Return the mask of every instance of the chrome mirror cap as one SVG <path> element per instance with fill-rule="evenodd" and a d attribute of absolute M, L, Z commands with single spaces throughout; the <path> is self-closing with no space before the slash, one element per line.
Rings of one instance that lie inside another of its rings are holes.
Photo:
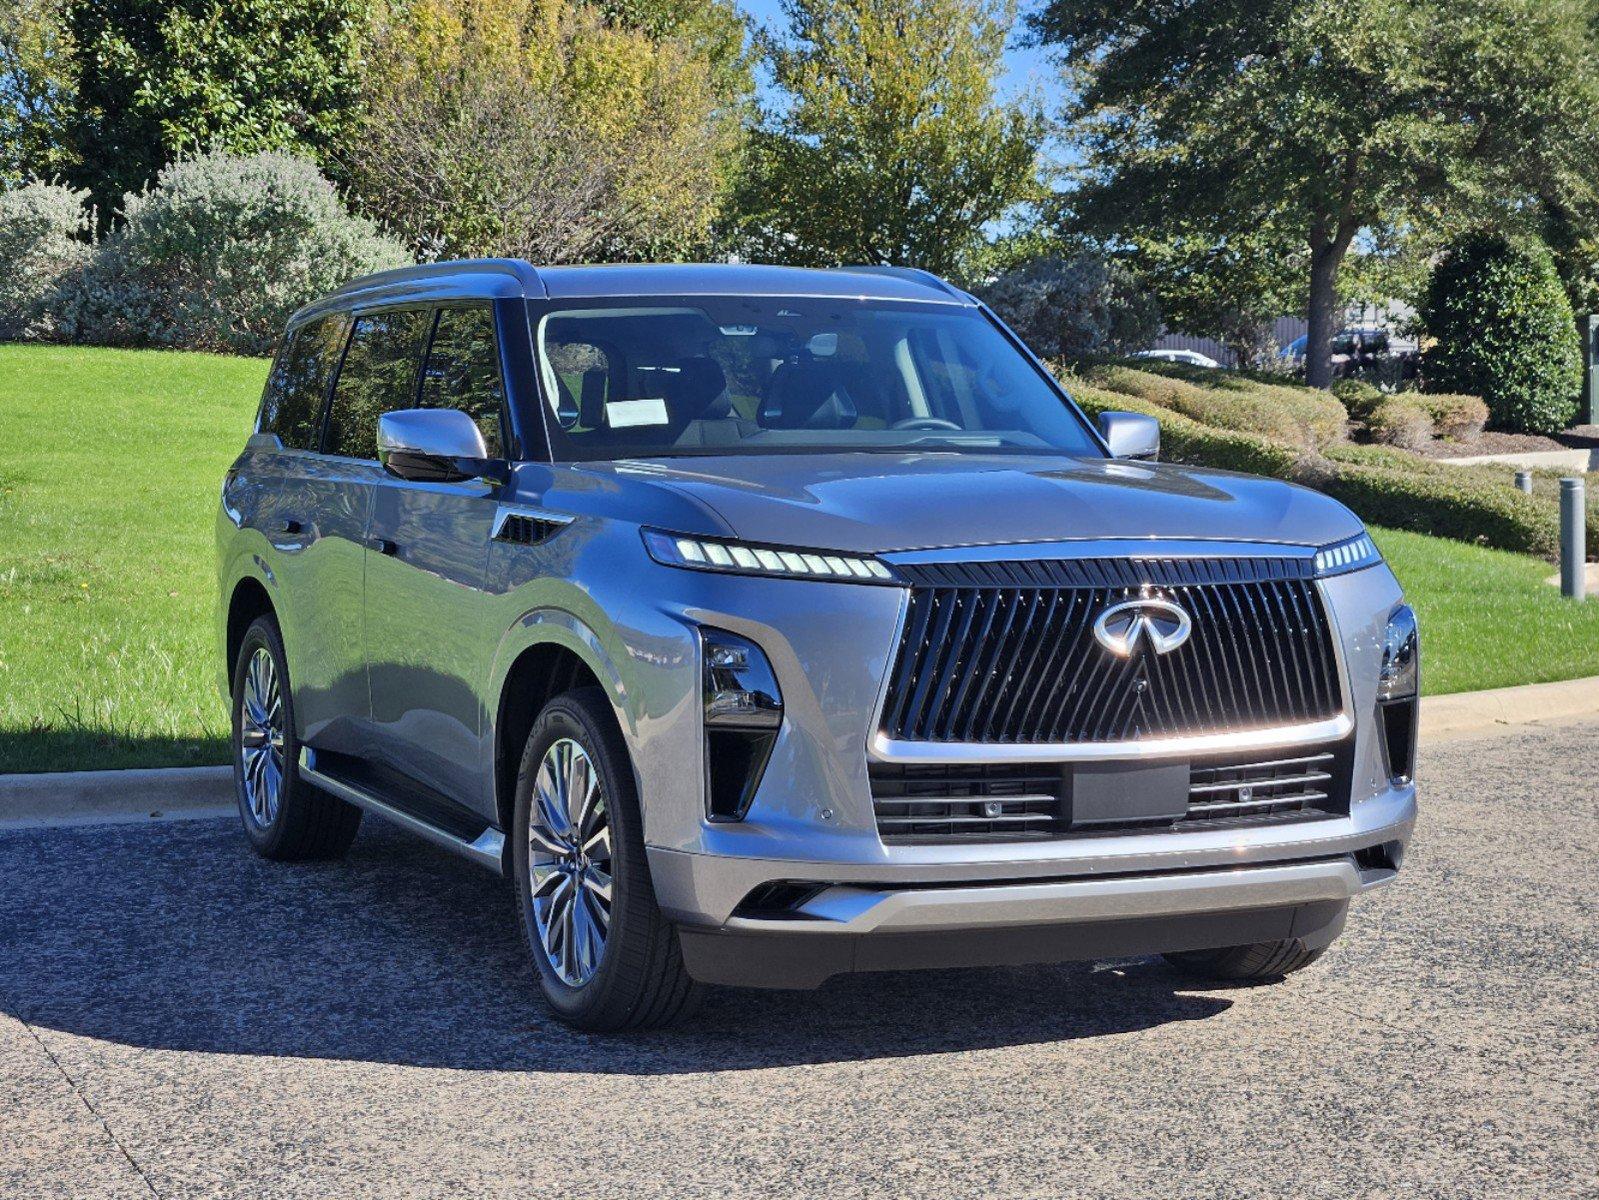
<path fill-rule="evenodd" d="M 1157 419 L 1143 414 L 1115 411 L 1100 413 L 1098 420 L 1100 432 L 1112 454 L 1116 458 L 1153 460 L 1159 456 L 1160 428 Z"/>
<path fill-rule="evenodd" d="M 486 444 L 476 423 L 463 411 L 451 409 L 410 409 L 387 412 L 378 418 L 377 448 L 380 462 L 387 466 L 392 454 L 441 459 L 487 459 Z"/>

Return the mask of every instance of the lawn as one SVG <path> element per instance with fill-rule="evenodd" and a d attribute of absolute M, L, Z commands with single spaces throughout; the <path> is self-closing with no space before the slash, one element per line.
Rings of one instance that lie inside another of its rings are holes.
<path fill-rule="evenodd" d="M 0 345 L 0 773 L 226 762 L 226 710 L 215 689 L 213 525 L 221 476 L 247 436 L 267 367 L 265 361 L 192 354 Z"/>
<path fill-rule="evenodd" d="M 213 521 L 221 474 L 243 443 L 265 373 L 265 361 L 187 354 L 0 345 L 0 773 L 225 762 L 225 709 L 215 690 Z M 1378 530 L 1379 541 L 1421 615 L 1426 690 L 1435 693 L 1599 674 L 1599 602 L 1573 606 L 1541 581 L 1553 568 L 1540 560 L 1409 533 Z"/>

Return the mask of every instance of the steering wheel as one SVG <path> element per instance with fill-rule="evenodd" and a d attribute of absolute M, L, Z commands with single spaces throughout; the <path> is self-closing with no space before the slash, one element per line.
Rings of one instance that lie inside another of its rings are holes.
<path fill-rule="evenodd" d="M 963 431 L 963 427 L 949 420 L 933 417 L 910 417 L 895 422 L 890 428 L 895 431 L 908 430 L 944 430 Z"/>

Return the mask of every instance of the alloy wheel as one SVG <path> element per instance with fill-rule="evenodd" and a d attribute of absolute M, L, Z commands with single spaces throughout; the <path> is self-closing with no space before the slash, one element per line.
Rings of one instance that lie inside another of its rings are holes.
<path fill-rule="evenodd" d="M 285 764 L 285 728 L 282 689 L 274 657 L 264 645 L 254 650 L 245 673 L 241 708 L 240 755 L 247 813 L 254 824 L 263 829 L 270 827 L 277 816 L 282 796 Z"/>
<path fill-rule="evenodd" d="M 595 764 L 581 744 L 570 738 L 560 738 L 546 750 L 534 781 L 528 824 L 528 863 L 532 911 L 543 953 L 560 980 L 577 988 L 588 982 L 599 969 L 609 931 L 612 898 L 611 835 L 604 793 Z"/>

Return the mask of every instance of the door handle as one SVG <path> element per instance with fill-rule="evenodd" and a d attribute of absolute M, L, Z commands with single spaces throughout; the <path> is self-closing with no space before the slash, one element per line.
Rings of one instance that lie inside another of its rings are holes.
<path fill-rule="evenodd" d="M 392 540 L 378 536 L 373 536 L 368 539 L 368 544 L 371 549 L 385 556 L 396 556 L 399 551 L 398 544 Z"/>

